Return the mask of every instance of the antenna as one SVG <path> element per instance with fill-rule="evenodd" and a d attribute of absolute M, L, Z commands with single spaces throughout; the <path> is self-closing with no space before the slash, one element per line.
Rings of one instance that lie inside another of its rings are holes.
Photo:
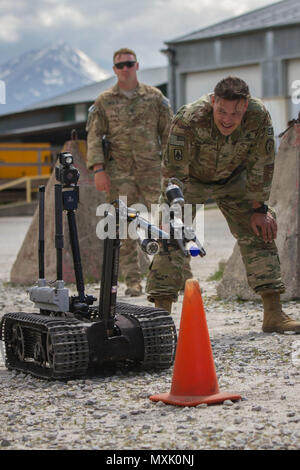
<path fill-rule="evenodd" d="M 43 185 L 39 187 L 39 232 L 38 251 L 39 273 L 39 279 L 44 279 L 45 277 L 45 269 L 44 254 L 45 250 L 44 227 L 45 204 L 45 186 Z"/>
<path fill-rule="evenodd" d="M 57 280 L 63 280 L 63 266 L 62 253 L 64 245 L 63 232 L 63 225 L 62 216 L 63 212 L 62 195 L 62 188 L 61 184 L 55 184 L 55 245 L 57 256 Z"/>

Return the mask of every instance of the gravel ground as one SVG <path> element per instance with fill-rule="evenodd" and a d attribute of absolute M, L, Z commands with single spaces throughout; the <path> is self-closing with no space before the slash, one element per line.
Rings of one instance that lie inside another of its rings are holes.
<path fill-rule="evenodd" d="M 149 395 L 170 391 L 173 369 L 158 373 L 115 370 L 112 374 L 65 382 L 50 382 L 39 380 L 29 375 L 6 370 L 2 357 L 0 365 L 0 397 L 1 401 L 0 430 L 0 449 L 36 449 L 168 450 L 231 449 L 299 449 L 300 435 L 300 338 L 296 335 L 263 334 L 261 330 L 262 307 L 255 302 L 219 301 L 216 297 L 216 282 L 202 281 L 201 287 L 220 391 L 240 393 L 242 400 L 234 403 L 230 401 L 215 406 L 178 407 L 150 401 Z M 0 313 L 23 310 L 32 311 L 31 303 L 23 289 L 1 283 L 0 288 Z M 286 313 L 298 315 L 299 303 L 289 302 L 285 304 Z M 179 328 L 182 294 L 174 309 L 174 321 Z M 143 296 L 133 299 L 132 303 L 148 305 Z M 120 285 L 119 301 L 129 300 L 123 295 L 124 286 Z M 87 291 L 97 295 L 97 286 L 88 286 Z"/>
<path fill-rule="evenodd" d="M 218 269 L 218 263 L 231 254 L 234 242 L 219 211 L 209 210 L 205 216 L 205 244 L 208 255 L 198 263 L 195 259 L 192 265 L 194 275 L 200 282 L 220 391 L 239 393 L 243 400 L 234 403 L 230 401 L 215 406 L 178 407 L 150 401 L 148 396 L 170 391 L 172 379 L 172 369 L 158 373 L 135 372 L 118 369 L 109 374 L 105 374 L 80 380 L 50 382 L 39 380 L 29 375 L 6 370 L 3 359 L 2 342 L 0 342 L 0 396 L 1 403 L 0 426 L 0 450 L 42 449 L 107 450 L 167 450 L 178 451 L 206 449 L 300 449 L 300 335 L 264 334 L 261 329 L 262 307 L 260 303 L 218 300 L 216 296 L 216 281 L 207 282 L 207 278 Z M 7 312 L 20 311 L 34 311 L 24 288 L 11 286 L 8 282 L 10 269 L 30 223 L 31 218 L 1 218 L 0 253 L 2 264 L 0 271 L 0 316 Z M 284 306 L 286 312 L 299 319 L 299 302 L 287 302 Z M 179 328 L 183 295 L 173 307 L 174 324 Z M 149 306 L 145 296 L 130 299 L 130 303 Z M 129 301 L 124 295 L 125 286 L 120 284 L 118 294 L 119 301 Z M 96 285 L 86 287 L 86 292 L 98 296 L 99 292 Z"/>

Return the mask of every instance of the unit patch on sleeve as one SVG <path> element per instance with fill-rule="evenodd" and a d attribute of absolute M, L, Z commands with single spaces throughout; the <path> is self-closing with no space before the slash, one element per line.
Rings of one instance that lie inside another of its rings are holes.
<path fill-rule="evenodd" d="M 169 108 L 170 104 L 169 106 L 169 100 L 165 97 L 164 96 L 161 102 L 164 107 Z"/>
<path fill-rule="evenodd" d="M 269 139 L 266 141 L 265 150 L 266 148 L 266 153 L 269 154 L 274 150 L 274 141 L 273 139 Z"/>
<path fill-rule="evenodd" d="M 183 160 L 183 153 L 181 149 L 174 149 L 174 159 L 175 161 L 179 161 Z"/>

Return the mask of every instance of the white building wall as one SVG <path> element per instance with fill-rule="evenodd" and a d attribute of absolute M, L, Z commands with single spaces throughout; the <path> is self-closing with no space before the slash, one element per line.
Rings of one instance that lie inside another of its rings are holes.
<path fill-rule="evenodd" d="M 207 71 L 190 73 L 186 74 L 185 85 L 185 92 L 186 104 L 196 100 L 201 96 L 208 93 L 213 92 L 213 90 L 218 81 L 229 75 L 233 75 L 238 76 L 247 82 L 249 86 L 251 95 L 260 98 L 262 95 L 262 82 L 260 65 L 252 65 L 248 66 L 244 66 Z"/>
<path fill-rule="evenodd" d="M 84 103 L 80 103 L 75 105 L 75 121 L 79 121 L 77 122 L 83 121 L 87 119 L 87 105 Z"/>
<path fill-rule="evenodd" d="M 250 65 L 209 71 L 190 73 L 186 74 L 185 83 L 185 87 L 186 103 L 193 102 L 203 95 L 213 91 L 214 87 L 219 80 L 229 75 L 233 75 L 238 76 L 247 82 L 249 86 L 251 95 L 262 99 L 271 115 L 273 123 L 275 136 L 277 136 L 287 127 L 287 123 L 290 118 L 290 113 L 289 98 L 283 97 L 262 98 L 262 78 L 260 65 Z M 298 75 L 300 84 L 300 60 L 294 60 L 290 66 L 288 76 L 289 89 L 291 90 L 291 84 Z M 299 94 L 299 103 L 300 101 L 300 92 Z M 300 111 L 300 103 L 298 106 Z"/>

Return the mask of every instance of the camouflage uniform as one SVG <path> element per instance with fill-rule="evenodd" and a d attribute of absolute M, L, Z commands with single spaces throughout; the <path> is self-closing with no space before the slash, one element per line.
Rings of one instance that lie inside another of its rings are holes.
<path fill-rule="evenodd" d="M 87 164 L 89 169 L 98 163 L 103 163 L 111 181 L 111 189 L 107 197 L 107 203 L 126 195 L 128 206 L 137 203 L 144 203 L 150 211 L 150 204 L 157 204 L 160 191 L 161 173 L 161 160 L 162 148 L 166 146 L 171 120 L 173 114 L 167 99 L 157 88 L 139 83 L 133 95 L 128 97 L 120 90 L 118 84 L 99 95 L 90 111 L 87 125 L 88 137 L 88 149 Z M 120 264 L 121 271 L 124 275 L 127 285 L 132 285 L 140 282 L 141 276 L 136 240 L 128 239 L 122 241 Z M 109 143 L 109 155 L 107 160 L 104 156 L 102 146 L 102 135 L 106 135 Z"/>
<path fill-rule="evenodd" d="M 282 292 L 284 288 L 281 278 L 280 266 L 277 249 L 275 243 L 264 243 L 263 238 L 255 235 L 250 225 L 252 210 L 252 201 L 268 201 L 273 175 L 275 150 L 273 129 L 270 116 L 260 99 L 251 98 L 246 112 L 239 127 L 230 136 L 223 136 L 215 126 L 209 94 L 194 102 L 181 108 L 173 120 L 167 149 L 163 159 L 163 171 L 164 188 L 169 177 L 176 177 L 183 182 L 186 203 L 198 204 L 203 203 L 209 198 L 213 198 L 226 218 L 231 232 L 238 242 L 246 269 L 248 282 L 255 292 L 273 291 Z M 181 279 L 182 255 L 179 250 L 171 250 L 170 255 L 161 253 L 155 256 L 148 276 L 146 290 L 150 301 L 167 294 L 176 300 Z M 274 210 L 270 212 L 275 216 Z"/>

